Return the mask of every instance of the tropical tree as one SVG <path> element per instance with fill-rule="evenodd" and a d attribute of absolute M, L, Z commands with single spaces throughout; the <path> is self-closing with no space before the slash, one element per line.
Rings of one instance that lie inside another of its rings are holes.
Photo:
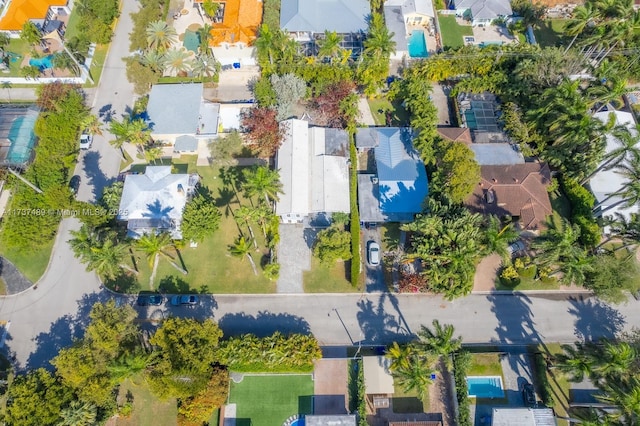
<path fill-rule="evenodd" d="M 211 53 L 209 49 L 210 40 L 213 38 L 211 33 L 213 26 L 206 22 L 203 27 L 199 28 L 197 32 L 200 40 L 199 51 L 199 55 L 205 55 L 209 56 Z"/>
<path fill-rule="evenodd" d="M 565 262 L 586 257 L 586 254 L 579 244 L 580 230 L 577 225 L 573 225 L 567 220 L 563 218 L 558 219 L 555 215 L 547 223 L 547 229 L 532 243 L 532 247 L 537 253 L 536 258 L 540 265 L 547 267 L 556 266 Z"/>
<path fill-rule="evenodd" d="M 604 155 L 601 163 L 596 170 L 580 183 L 584 184 L 598 172 L 617 168 L 623 163 L 631 161 L 635 158 L 640 158 L 640 144 L 639 143 L 638 128 L 632 134 L 626 126 L 619 126 L 613 129 L 611 140 L 616 146 L 611 149 Z"/>
<path fill-rule="evenodd" d="M 69 406 L 61 411 L 60 416 L 63 420 L 57 425 L 64 426 L 90 426 L 95 424 L 97 415 L 97 408 L 93 403 L 78 401 L 72 401 Z"/>
<path fill-rule="evenodd" d="M 632 251 L 629 255 L 622 256 L 618 253 L 604 254 L 599 254 L 593 257 L 591 270 L 587 274 L 585 287 L 593 291 L 596 296 L 612 303 L 621 303 L 627 300 L 628 294 L 636 294 L 640 289 L 640 283 L 638 279 L 639 270 L 635 256 Z"/>
<path fill-rule="evenodd" d="M 80 70 L 78 66 L 76 61 L 68 54 L 63 51 L 54 53 L 52 60 L 55 68 L 64 69 L 70 70 L 73 74 L 78 75 L 80 74 Z"/>
<path fill-rule="evenodd" d="M 89 133 L 93 135 L 103 135 L 102 127 L 102 123 L 100 121 L 99 117 L 93 114 L 88 114 L 85 118 L 81 123 L 81 128 L 85 129 Z"/>
<path fill-rule="evenodd" d="M 321 57 L 328 58 L 331 62 L 335 58 L 339 57 L 342 49 L 341 45 L 343 38 L 334 31 L 325 30 L 323 38 L 317 41 L 318 47 L 319 45 L 318 56 Z"/>
<path fill-rule="evenodd" d="M 418 333 L 418 340 L 427 350 L 437 355 L 443 361 L 450 371 L 452 367 L 452 359 L 450 355 L 462 348 L 462 341 L 461 337 L 454 338 L 455 328 L 450 324 L 442 325 L 437 319 L 432 322 L 433 329 L 423 326 Z"/>
<path fill-rule="evenodd" d="M 593 2 L 584 2 L 586 4 L 575 7 L 572 13 L 572 17 L 565 26 L 564 30 L 566 34 L 573 37 L 566 49 L 565 54 L 573 46 L 578 36 L 580 36 L 587 27 L 594 26 L 596 25 L 595 20 L 597 16 L 597 13 L 593 6 Z"/>
<path fill-rule="evenodd" d="M 196 196 L 191 199 L 185 206 L 182 219 L 181 228 L 183 239 L 197 242 L 201 242 L 207 237 L 213 234 L 219 227 L 221 219 L 221 214 L 214 201 L 208 193 L 200 192 Z"/>
<path fill-rule="evenodd" d="M 640 216 L 636 213 L 630 213 L 629 218 L 619 212 L 614 212 L 614 217 L 606 216 L 605 219 L 604 224 L 607 230 L 608 236 L 597 248 L 601 248 L 605 245 L 610 243 L 614 239 L 619 239 L 622 243 L 619 247 L 615 248 L 615 251 L 625 249 L 632 246 L 638 245 L 640 242 Z"/>
<path fill-rule="evenodd" d="M 212 0 L 204 0 L 202 4 L 202 9 L 205 15 L 210 19 L 214 19 L 219 9 L 220 5 L 219 3 Z"/>
<path fill-rule="evenodd" d="M 595 367 L 595 361 L 591 356 L 589 351 L 585 350 L 585 346 L 580 343 L 576 343 L 576 345 L 562 345 L 563 353 L 557 356 L 555 365 L 559 370 L 568 375 L 569 381 L 574 382 L 581 382 L 592 375 Z"/>
<path fill-rule="evenodd" d="M 177 49 L 173 48 L 166 51 L 164 55 L 164 63 L 166 71 L 172 74 L 177 75 L 181 73 L 186 73 L 192 69 L 192 60 L 191 62 L 192 53 L 181 49 Z"/>
<path fill-rule="evenodd" d="M 86 267 L 88 271 L 94 271 L 103 279 L 114 279 L 119 276 L 122 268 L 134 272 L 124 262 L 128 252 L 128 246 L 119 241 L 115 232 L 96 232 L 91 230 L 87 225 L 83 225 L 78 231 L 71 231 L 72 238 L 69 243 L 75 255 L 81 262 L 86 263 Z"/>
<path fill-rule="evenodd" d="M 243 173 L 244 181 L 242 185 L 242 189 L 248 197 L 259 196 L 263 196 L 267 205 L 271 206 L 271 200 L 278 201 L 278 194 L 282 193 L 282 184 L 279 179 L 280 179 L 278 171 L 269 169 L 267 166 L 255 166 L 249 169 L 243 169 Z"/>
<path fill-rule="evenodd" d="M 388 29 L 384 22 L 384 19 L 382 15 L 378 13 L 373 13 L 371 16 L 368 35 L 364 43 L 365 53 L 372 54 L 373 57 L 383 60 L 388 60 L 391 54 L 395 52 L 395 41 L 393 41 L 394 33 L 388 31 Z"/>
<path fill-rule="evenodd" d="M 161 256 L 165 259 L 177 270 L 186 276 L 188 272 L 174 262 L 174 256 L 169 253 L 168 250 L 173 248 L 175 251 L 175 245 L 171 238 L 170 234 L 165 232 L 161 233 L 150 232 L 145 234 L 139 239 L 135 243 L 137 249 L 145 254 L 152 270 L 149 281 L 151 287 L 153 287 L 158 264 Z"/>
<path fill-rule="evenodd" d="M 241 119 L 243 127 L 246 133 L 247 140 L 251 142 L 256 151 L 264 157 L 271 157 L 276 153 L 282 142 L 285 132 L 285 126 L 278 122 L 276 108 L 258 107 L 252 108 L 247 112 L 243 114 Z"/>
<path fill-rule="evenodd" d="M 391 369 L 391 373 L 405 393 L 413 391 L 417 393 L 420 400 L 424 399 L 427 393 L 429 386 L 432 382 L 431 376 L 434 372 L 431 360 L 424 356 L 414 351 L 410 356 L 407 363 L 396 363 L 396 369 Z"/>
<path fill-rule="evenodd" d="M 484 234 L 485 243 L 484 241 L 485 248 L 488 253 L 495 253 L 501 256 L 503 260 L 508 263 L 511 259 L 511 254 L 508 249 L 509 245 L 518 239 L 519 235 L 510 221 L 503 225 L 499 218 L 493 215 L 490 215 L 487 220 L 486 228 Z"/>
<path fill-rule="evenodd" d="M 20 39 L 26 42 L 31 45 L 37 45 L 40 41 L 42 36 L 40 31 L 36 25 L 32 21 L 28 20 L 23 24 L 20 34 Z"/>
<path fill-rule="evenodd" d="M 220 65 L 214 57 L 210 54 L 198 54 L 195 58 L 192 64 L 192 72 L 195 77 L 202 78 L 213 78 L 219 71 Z"/>
<path fill-rule="evenodd" d="M 160 20 L 149 23 L 146 29 L 147 38 L 147 42 L 150 49 L 163 52 L 167 50 L 173 44 L 177 41 L 177 35 L 175 29 L 165 21 Z"/>
<path fill-rule="evenodd" d="M 323 264 L 331 264 L 339 260 L 345 261 L 352 259 L 351 244 L 351 234 L 342 227 L 333 223 L 330 227 L 322 230 L 318 233 L 313 250 L 314 255 L 318 257 Z"/>
<path fill-rule="evenodd" d="M 619 206 L 624 207 L 630 207 L 640 202 L 640 156 L 633 156 L 630 160 L 617 166 L 615 171 L 624 178 L 621 188 L 609 194 L 602 200 L 595 205 L 593 209 L 595 215 L 602 216 L 609 210 Z M 619 199 L 607 206 L 608 201 L 615 197 Z"/>
<path fill-rule="evenodd" d="M 253 270 L 254 273 L 257 277 L 258 273 L 255 264 L 250 252 L 251 250 L 251 242 L 246 241 L 244 237 L 239 237 L 234 244 L 229 246 L 229 250 L 232 256 L 240 258 L 247 258 Z"/>
<path fill-rule="evenodd" d="M 255 250 L 258 250 L 257 242 L 255 238 L 255 235 L 251 226 L 251 222 L 257 221 L 257 210 L 254 209 L 248 206 L 243 205 L 238 207 L 233 214 L 236 221 L 239 223 L 241 222 L 245 224 L 249 230 L 250 238 L 253 242 Z"/>
<path fill-rule="evenodd" d="M 405 369 L 409 368 L 411 361 L 415 351 L 415 347 L 412 345 L 404 345 L 400 346 L 397 342 L 393 342 L 391 346 L 386 350 L 385 357 L 390 360 L 389 370 L 392 371 L 400 369 Z"/>
<path fill-rule="evenodd" d="M 149 68 L 155 73 L 160 74 L 164 72 L 165 66 L 165 57 L 163 52 L 156 50 L 147 50 L 140 58 L 140 62 L 144 65 Z"/>
<path fill-rule="evenodd" d="M 116 139 L 109 142 L 115 147 L 120 149 L 122 154 L 122 145 L 126 142 L 131 143 L 139 148 L 144 154 L 145 146 L 150 142 L 150 135 L 151 131 L 145 121 L 140 118 L 134 118 L 131 116 L 125 116 L 122 121 L 114 120 L 110 121 L 109 126 L 109 131 Z"/>

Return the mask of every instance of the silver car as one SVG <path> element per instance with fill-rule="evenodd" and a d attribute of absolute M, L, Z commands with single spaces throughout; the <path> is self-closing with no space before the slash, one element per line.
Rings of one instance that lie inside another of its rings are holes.
<path fill-rule="evenodd" d="M 380 247 L 378 243 L 374 241 L 369 241 L 367 245 L 368 247 L 368 260 L 370 265 L 375 266 L 379 265 L 380 263 Z"/>
<path fill-rule="evenodd" d="M 85 133 L 83 133 L 80 137 L 80 149 L 83 150 L 87 150 L 91 147 L 92 143 L 92 135 Z"/>

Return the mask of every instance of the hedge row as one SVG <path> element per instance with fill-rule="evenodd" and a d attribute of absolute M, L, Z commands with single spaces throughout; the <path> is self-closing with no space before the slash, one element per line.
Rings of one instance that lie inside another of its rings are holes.
<path fill-rule="evenodd" d="M 592 210 L 595 203 L 595 198 L 592 193 L 574 179 L 566 177 L 561 177 L 560 182 L 562 190 L 567 197 L 571 205 L 571 222 L 579 226 L 581 231 L 580 242 L 585 246 L 590 247 L 594 247 L 599 243 L 601 235 L 600 229 L 597 223 L 594 219 Z"/>
<path fill-rule="evenodd" d="M 536 378 L 536 383 L 540 386 L 538 390 L 542 401 L 545 406 L 551 408 L 555 405 L 555 401 L 553 397 L 553 392 L 547 376 L 547 365 L 546 360 L 543 354 L 538 352 L 534 354 L 534 371 Z"/>
<path fill-rule="evenodd" d="M 350 276 L 351 282 L 354 287 L 358 287 L 360 276 L 360 265 L 361 261 L 360 250 L 360 223 L 358 207 L 357 192 L 357 155 L 353 133 L 350 133 L 350 202 L 351 216 L 350 221 L 351 243 L 352 255 L 350 271 Z"/>
<path fill-rule="evenodd" d="M 458 417 L 457 426 L 473 426 L 473 422 L 471 418 L 470 404 L 466 379 L 467 373 L 471 363 L 471 354 L 465 351 L 462 351 L 455 355 L 454 356 L 454 377 L 456 392 L 456 396 L 458 404 Z"/>

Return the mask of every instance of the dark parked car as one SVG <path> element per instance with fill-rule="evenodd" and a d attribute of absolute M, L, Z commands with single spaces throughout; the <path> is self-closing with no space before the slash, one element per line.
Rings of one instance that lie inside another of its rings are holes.
<path fill-rule="evenodd" d="M 159 294 L 155 293 L 141 293 L 138 295 L 137 304 L 139 306 L 158 306 L 162 304 L 164 300 L 163 296 Z"/>
<path fill-rule="evenodd" d="M 198 296 L 194 295 L 176 295 L 171 298 L 171 303 L 173 306 L 190 305 L 194 305 L 198 304 L 199 300 Z"/>
<path fill-rule="evenodd" d="M 525 382 L 523 385 L 522 390 L 523 398 L 525 405 L 529 406 L 530 407 L 535 407 L 537 404 L 535 390 L 532 384 Z"/>
<path fill-rule="evenodd" d="M 81 181 L 81 177 L 78 175 L 73 175 L 69 182 L 69 187 L 72 193 L 75 195 L 77 194 L 80 186 Z"/>

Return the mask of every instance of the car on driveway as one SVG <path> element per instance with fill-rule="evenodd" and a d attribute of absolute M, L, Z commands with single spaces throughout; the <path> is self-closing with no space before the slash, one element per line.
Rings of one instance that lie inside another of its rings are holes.
<path fill-rule="evenodd" d="M 87 150 L 91 147 L 93 138 L 92 135 L 89 134 L 85 132 L 84 131 L 80 137 L 80 149 L 83 150 Z"/>
<path fill-rule="evenodd" d="M 199 302 L 199 297 L 195 295 L 176 295 L 171 298 L 171 303 L 173 306 L 194 305 L 198 304 Z"/>
<path fill-rule="evenodd" d="M 376 266 L 380 264 L 380 247 L 378 243 L 372 240 L 367 243 L 368 251 L 367 249 L 369 265 Z"/>
<path fill-rule="evenodd" d="M 526 406 L 530 407 L 534 407 L 537 405 L 537 401 L 536 397 L 535 390 L 532 384 L 525 382 L 522 387 L 522 390 L 523 400 Z"/>
<path fill-rule="evenodd" d="M 526 246 L 523 240 L 517 240 L 509 245 L 507 248 L 508 253 L 512 256 L 517 255 L 522 252 L 526 251 Z"/>
<path fill-rule="evenodd" d="M 164 297 L 157 293 L 139 293 L 137 301 L 137 306 L 159 306 L 164 302 Z"/>

